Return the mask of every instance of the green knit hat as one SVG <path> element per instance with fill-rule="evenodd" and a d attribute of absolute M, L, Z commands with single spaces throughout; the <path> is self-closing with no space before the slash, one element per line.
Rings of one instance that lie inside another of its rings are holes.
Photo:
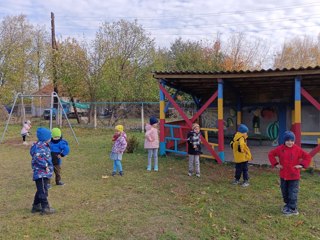
<path fill-rule="evenodd" d="M 56 138 L 61 137 L 61 130 L 58 128 L 53 128 L 51 132 L 52 134 L 52 138 Z"/>

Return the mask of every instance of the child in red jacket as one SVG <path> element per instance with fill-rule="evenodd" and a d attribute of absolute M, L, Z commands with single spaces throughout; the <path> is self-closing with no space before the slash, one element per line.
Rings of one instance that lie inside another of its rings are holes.
<path fill-rule="evenodd" d="M 269 152 L 268 156 L 272 167 L 277 167 L 280 171 L 280 186 L 284 203 L 286 203 L 282 209 L 282 213 L 287 216 L 294 215 L 298 215 L 297 204 L 299 188 L 300 172 L 301 168 L 307 168 L 310 164 L 311 160 L 311 156 L 307 152 L 303 151 L 300 147 L 294 144 L 295 138 L 294 132 L 289 131 L 284 132 L 284 144 L 279 146 L 275 149 Z"/>

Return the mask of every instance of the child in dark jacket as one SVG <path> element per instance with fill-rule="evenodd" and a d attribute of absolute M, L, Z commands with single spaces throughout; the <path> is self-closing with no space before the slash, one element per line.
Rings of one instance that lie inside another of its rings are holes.
<path fill-rule="evenodd" d="M 65 184 L 61 181 L 61 170 L 62 160 L 61 158 L 66 156 L 69 154 L 70 150 L 68 143 L 65 139 L 62 138 L 61 130 L 58 128 L 53 128 L 51 132 L 52 134 L 52 138 L 50 144 L 52 160 L 54 168 L 55 178 L 56 185 L 61 186 Z"/>
<path fill-rule="evenodd" d="M 200 136 L 201 138 L 200 128 L 199 124 L 195 123 L 192 126 L 192 131 L 189 132 L 187 136 L 188 145 L 189 163 L 189 168 L 188 175 L 191 177 L 194 171 L 194 165 L 195 167 L 195 172 L 197 177 L 200 177 L 200 162 L 199 157 L 201 153 L 202 155 L 201 148 L 201 141 Z"/>
<path fill-rule="evenodd" d="M 295 138 L 294 132 L 289 131 L 284 132 L 284 144 L 279 146 L 273 150 L 269 152 L 268 157 L 272 167 L 277 167 L 280 171 L 280 186 L 284 203 L 286 203 L 282 209 L 282 213 L 287 216 L 294 215 L 298 215 L 297 204 L 299 188 L 300 172 L 301 168 L 307 168 L 310 164 L 311 160 L 311 156 L 307 152 L 303 151 L 300 147 L 294 144 Z"/>
<path fill-rule="evenodd" d="M 38 141 L 33 144 L 30 150 L 30 154 L 32 158 L 31 164 L 33 172 L 33 181 L 35 181 L 37 190 L 34 197 L 34 200 L 31 212 L 33 213 L 40 212 L 43 214 L 50 214 L 55 212 L 54 208 L 50 208 L 49 203 L 47 198 L 48 196 L 48 190 L 47 186 L 48 184 L 48 180 L 52 177 L 53 169 L 52 161 L 51 156 L 49 144 L 51 137 L 51 133 L 49 129 L 43 128 L 37 128 L 37 135 Z"/>

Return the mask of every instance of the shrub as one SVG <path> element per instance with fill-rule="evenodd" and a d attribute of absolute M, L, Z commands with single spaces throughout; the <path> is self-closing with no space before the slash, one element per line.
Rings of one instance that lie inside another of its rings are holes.
<path fill-rule="evenodd" d="M 139 144 L 138 139 L 136 136 L 132 136 L 128 138 L 127 143 L 127 148 L 126 152 L 128 153 L 132 153 L 137 149 Z"/>

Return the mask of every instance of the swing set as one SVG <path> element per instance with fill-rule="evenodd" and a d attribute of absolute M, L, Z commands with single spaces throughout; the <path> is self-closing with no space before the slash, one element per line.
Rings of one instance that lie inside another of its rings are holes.
<path fill-rule="evenodd" d="M 78 140 L 70 122 L 66 113 L 64 109 L 61 101 L 57 93 L 52 91 L 51 95 L 26 95 L 21 93 L 17 93 L 14 99 L 14 102 L 9 114 L 0 142 L 1 143 L 4 141 L 5 135 L 7 131 L 9 123 L 12 118 L 13 112 L 19 98 L 20 100 L 21 98 L 21 104 L 23 108 L 22 115 L 22 119 L 24 123 L 26 120 L 24 102 L 24 98 L 31 98 L 32 100 L 36 97 L 40 99 L 40 112 L 41 110 L 41 99 L 45 97 L 46 98 L 51 98 L 50 103 L 50 112 L 49 125 L 50 131 L 52 130 L 53 122 L 54 102 L 55 97 L 58 101 L 57 100 L 58 106 L 56 119 L 57 123 L 61 126 L 62 122 L 62 116 L 64 116 L 66 120 L 76 142 L 79 144 Z"/>

